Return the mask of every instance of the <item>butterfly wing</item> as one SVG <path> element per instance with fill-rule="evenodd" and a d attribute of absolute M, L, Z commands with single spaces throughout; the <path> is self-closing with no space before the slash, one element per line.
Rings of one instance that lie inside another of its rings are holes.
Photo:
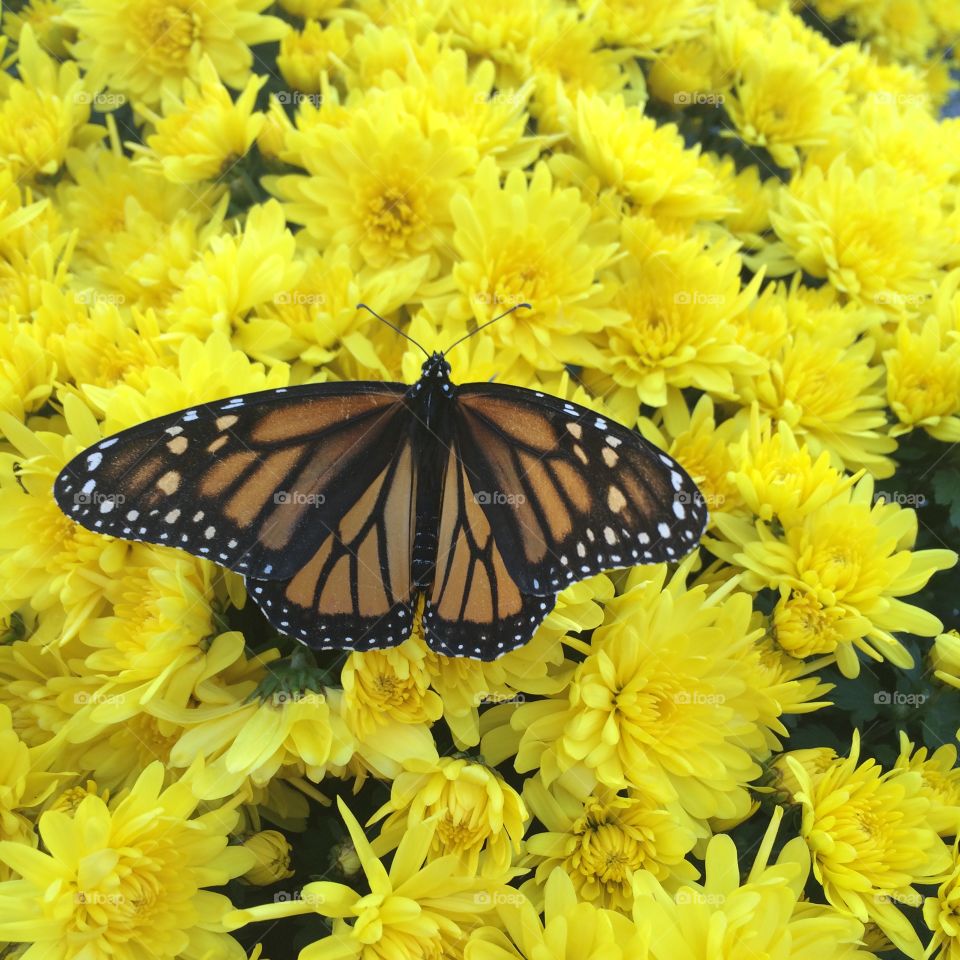
<path fill-rule="evenodd" d="M 308 384 L 247 395 L 170 414 L 109 437 L 72 459 L 56 479 L 53 494 L 66 515 L 95 532 L 176 547 L 254 577 L 289 579 L 312 558 L 323 539 L 377 477 L 378 464 L 370 450 L 395 450 L 395 436 L 408 415 L 402 398 L 407 387 L 397 383 Z"/>
<path fill-rule="evenodd" d="M 410 430 L 402 428 L 392 435 L 393 440 L 369 447 L 366 467 L 374 474 L 355 503 L 333 522 L 312 554 L 291 579 L 284 581 L 248 581 L 248 586 L 272 625 L 316 649 L 366 650 L 396 645 L 408 638 L 414 617 L 412 570 L 412 557 L 416 520 L 417 461 Z"/>
<path fill-rule="evenodd" d="M 491 660 L 528 642 L 543 619 L 554 606 L 555 597 L 524 593 L 508 570 L 499 544 L 477 496 L 477 489 L 455 440 L 449 447 L 444 469 L 434 582 L 425 602 L 423 620 L 425 637 L 430 647 L 447 656 Z"/>
<path fill-rule="evenodd" d="M 606 569 L 680 559 L 697 544 L 709 517 L 696 485 L 677 462 L 634 432 L 581 406 L 523 388 L 496 384 L 469 384 L 457 392 L 457 446 L 507 570 L 519 589 L 534 594 L 552 594 L 568 584 Z"/>

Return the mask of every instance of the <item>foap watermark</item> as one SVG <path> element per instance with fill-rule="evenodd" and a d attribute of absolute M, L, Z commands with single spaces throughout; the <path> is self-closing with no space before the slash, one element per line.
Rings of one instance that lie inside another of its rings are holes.
<path fill-rule="evenodd" d="M 126 497 L 120 493 L 109 493 L 102 491 L 92 490 L 86 493 L 81 491 L 74 494 L 73 499 L 74 504 L 79 505 L 95 505 L 99 506 L 107 503 L 111 503 L 116 507 L 120 506 L 125 503 Z"/>
<path fill-rule="evenodd" d="M 917 508 L 926 506 L 928 501 L 925 494 L 902 491 L 879 491 L 874 493 L 873 500 L 874 503 L 890 503 L 905 507 Z"/>
<path fill-rule="evenodd" d="M 723 294 L 713 293 L 697 290 L 681 290 L 674 293 L 674 303 L 680 305 L 697 305 L 722 304 L 726 302 L 726 296 Z"/>
<path fill-rule="evenodd" d="M 918 707 L 923 705 L 928 700 L 928 694 L 924 693 L 907 693 L 900 691 L 881 690 L 875 693 L 873 699 L 875 705 L 886 706 L 897 706 Z"/>
<path fill-rule="evenodd" d="M 680 491 L 674 495 L 674 502 L 685 505 L 695 505 L 699 507 L 706 507 L 710 510 L 718 509 L 722 507 L 726 500 L 726 495 L 721 493 L 704 493 L 698 490 L 696 492 Z"/>
<path fill-rule="evenodd" d="M 79 705 L 96 704 L 108 704 L 115 705 L 124 703 L 126 700 L 126 694 L 120 693 L 110 694 L 97 691 L 93 692 L 85 691 L 76 691 L 73 697 L 74 703 Z"/>
<path fill-rule="evenodd" d="M 74 902 L 78 904 L 94 906 L 119 905 L 126 902 L 126 897 L 118 893 L 111 893 L 95 890 L 89 891 L 77 890 L 74 894 Z"/>
<path fill-rule="evenodd" d="M 872 95 L 875 100 L 880 103 L 903 105 L 914 105 L 925 106 L 929 101 L 929 95 L 922 93 L 911 93 L 895 91 L 875 91 Z"/>
<path fill-rule="evenodd" d="M 715 106 L 721 106 L 725 101 L 725 96 L 721 93 L 714 93 L 699 91 L 676 91 L 673 96 L 673 103 L 680 106 L 702 105 Z"/>
<path fill-rule="evenodd" d="M 80 291 L 74 294 L 74 302 L 89 306 L 106 305 L 122 306 L 126 301 L 125 294 L 90 290 Z"/>
<path fill-rule="evenodd" d="M 314 907 L 322 905 L 326 902 L 325 897 L 321 894 L 303 890 L 298 888 L 293 890 L 282 890 L 274 893 L 273 898 L 273 903 L 280 903 L 296 901 L 301 902 Z"/>
<path fill-rule="evenodd" d="M 75 95 L 74 99 L 76 103 L 91 105 L 94 109 L 102 112 L 117 109 L 123 106 L 127 101 L 126 95 L 119 93 L 103 92 L 92 94 L 87 91 L 80 91 Z"/>
<path fill-rule="evenodd" d="M 319 93 L 306 93 L 294 90 L 283 90 L 275 94 L 278 102 L 284 105 L 299 105 L 303 103 L 309 103 L 317 109 L 323 104 L 323 95 Z"/>
<path fill-rule="evenodd" d="M 300 491 L 288 491 L 282 490 L 276 492 L 273 497 L 274 503 L 280 505 L 313 506 L 320 506 L 326 502 L 326 498 L 324 494 L 320 493 L 304 493 Z"/>
<path fill-rule="evenodd" d="M 701 691 L 678 691 L 672 698 L 674 703 L 680 705 L 721 705 L 725 703 L 727 697 L 723 694 L 717 693 L 708 693 Z"/>
<path fill-rule="evenodd" d="M 478 304 L 512 307 L 521 304 L 525 302 L 525 298 L 520 294 L 493 292 L 478 292 L 471 295 L 471 299 Z"/>
<path fill-rule="evenodd" d="M 503 104 L 510 106 L 522 106 L 526 104 L 527 96 L 519 91 L 498 91 L 500 90 L 487 93 L 480 91 L 476 93 L 474 99 L 476 103 Z"/>
<path fill-rule="evenodd" d="M 300 291 L 285 291 L 275 295 L 272 302 L 277 305 L 321 306 L 327 304 L 327 295 L 323 293 L 308 293 Z"/>
<path fill-rule="evenodd" d="M 485 891 L 477 891 L 474 895 L 474 903 L 481 906 L 512 905 L 518 905 L 522 904 L 526 901 L 526 897 L 518 891 L 512 890 L 498 890 L 493 892 Z"/>
<path fill-rule="evenodd" d="M 474 495 L 474 502 L 481 505 L 511 505 L 524 504 L 527 498 L 522 494 L 507 493 L 500 491 L 477 491 Z"/>
<path fill-rule="evenodd" d="M 312 691 L 281 691 L 273 692 L 271 700 L 274 705 L 281 705 L 298 703 L 321 704 L 325 702 L 325 698 L 323 694 Z"/>
<path fill-rule="evenodd" d="M 681 888 L 674 895 L 674 900 L 678 905 L 693 904 L 716 906 L 724 904 L 726 899 L 724 894 L 713 892 L 709 892 L 687 888 Z"/>
<path fill-rule="evenodd" d="M 525 702 L 525 696 L 521 693 L 499 693 L 486 691 L 488 692 L 478 692 L 474 698 L 475 705 L 512 703 L 518 705 Z"/>
<path fill-rule="evenodd" d="M 918 307 L 924 304 L 928 299 L 928 295 L 919 293 L 911 294 L 901 293 L 894 291 L 880 291 L 874 295 L 873 299 L 875 304 L 883 306 Z"/>

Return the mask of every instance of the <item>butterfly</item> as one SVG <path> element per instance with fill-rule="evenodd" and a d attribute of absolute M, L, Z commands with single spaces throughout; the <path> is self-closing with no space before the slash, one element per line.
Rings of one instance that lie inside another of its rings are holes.
<path fill-rule="evenodd" d="M 534 390 L 491 382 L 454 385 L 446 353 L 427 354 L 418 382 L 336 382 L 279 388 L 202 404 L 143 423 L 102 440 L 72 459 L 55 480 L 54 497 L 66 515 L 96 533 L 175 547 L 245 575 L 248 591 L 274 628 L 315 649 L 370 650 L 398 645 L 410 636 L 421 596 L 424 638 L 432 649 L 447 656 L 491 660 L 528 642 L 565 586 L 606 569 L 679 559 L 696 545 L 707 523 L 707 512 L 695 483 L 677 462 L 634 432 L 582 406 Z"/>

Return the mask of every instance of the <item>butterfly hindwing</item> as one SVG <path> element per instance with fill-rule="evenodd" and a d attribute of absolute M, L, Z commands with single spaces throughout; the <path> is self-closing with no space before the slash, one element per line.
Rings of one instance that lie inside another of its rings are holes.
<path fill-rule="evenodd" d="M 505 564 L 520 589 L 535 593 L 552 594 L 570 583 L 606 569 L 680 559 L 695 545 L 707 523 L 707 512 L 695 484 L 677 462 L 632 431 L 581 406 L 518 387 L 494 384 L 470 384 L 459 389 L 457 396 L 457 442 Z"/>
<path fill-rule="evenodd" d="M 448 656 L 460 656 L 490 660 L 528 642 L 555 602 L 554 595 L 532 595 L 521 590 L 505 565 L 501 550 L 476 494 L 476 489 L 455 442 L 449 448 L 444 469 L 435 577 L 424 607 L 424 630 L 427 643 L 434 649 Z"/>
<path fill-rule="evenodd" d="M 362 483 L 355 484 L 360 495 L 326 531 L 316 550 L 289 581 L 260 581 L 248 579 L 248 588 L 274 626 L 316 649 L 364 650 L 396 645 L 408 638 L 413 622 L 412 550 L 414 541 L 417 466 L 410 431 L 400 423 L 395 435 L 368 448 Z"/>
<path fill-rule="evenodd" d="M 201 405 L 144 423 L 100 442 L 71 460 L 58 477 L 53 492 L 65 514 L 95 532 L 179 548 L 253 577 L 288 578 L 313 555 L 327 525 L 337 520 L 359 493 L 358 479 L 365 471 L 367 450 L 393 431 L 405 411 L 402 400 L 404 384 L 309 384 Z"/>

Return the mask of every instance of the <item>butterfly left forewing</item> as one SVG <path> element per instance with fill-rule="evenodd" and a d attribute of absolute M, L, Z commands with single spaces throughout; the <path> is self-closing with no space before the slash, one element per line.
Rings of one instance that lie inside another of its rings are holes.
<path fill-rule="evenodd" d="M 457 397 L 457 441 L 508 571 L 522 590 L 547 594 L 604 569 L 679 559 L 696 545 L 705 527 L 708 515 L 696 485 L 678 463 L 634 432 L 583 407 L 522 388 L 495 384 L 470 384 L 459 389 Z"/>
<path fill-rule="evenodd" d="M 431 648 L 447 656 L 491 660 L 528 642 L 555 602 L 555 596 L 532 595 L 520 589 L 507 567 L 486 515 L 478 502 L 470 475 L 455 443 L 449 447 L 445 462 L 434 582 L 425 602 L 423 623 L 426 641 Z"/>

